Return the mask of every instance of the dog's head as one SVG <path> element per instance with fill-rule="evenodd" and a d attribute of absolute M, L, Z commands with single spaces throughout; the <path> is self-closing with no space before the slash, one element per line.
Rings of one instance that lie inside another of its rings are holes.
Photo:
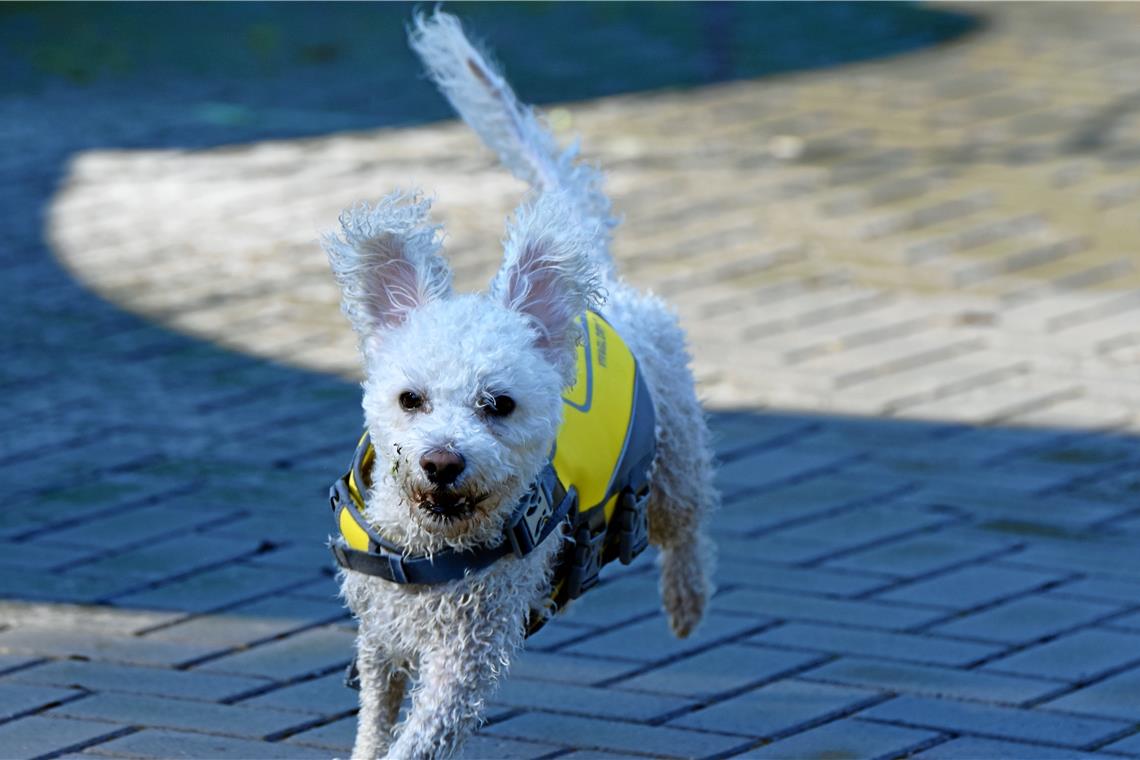
<path fill-rule="evenodd" d="M 341 215 L 342 235 L 328 235 L 323 242 L 342 293 L 342 309 L 358 334 L 365 366 L 364 415 L 377 455 L 373 494 L 408 523 L 400 530 L 406 538 L 434 538 L 458 549 L 492 537 L 543 468 L 561 419 L 561 390 L 574 376 L 579 313 L 598 298 L 597 276 L 592 263 L 592 247 L 598 244 L 599 230 L 582 229 L 561 197 L 550 194 L 520 208 L 508 230 L 504 263 L 486 293 L 456 295 L 451 290 L 451 272 L 440 253 L 439 228 L 428 221 L 430 201 L 396 192 L 374 206 L 361 205 Z"/>

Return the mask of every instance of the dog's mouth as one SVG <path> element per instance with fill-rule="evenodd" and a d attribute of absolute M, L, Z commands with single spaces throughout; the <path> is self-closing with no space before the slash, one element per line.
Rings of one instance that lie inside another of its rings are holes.
<path fill-rule="evenodd" d="M 487 499 L 486 495 L 471 495 L 447 489 L 434 489 L 415 494 L 414 499 L 416 506 L 426 512 L 439 522 L 452 522 L 464 519 L 472 515 L 480 504 Z"/>

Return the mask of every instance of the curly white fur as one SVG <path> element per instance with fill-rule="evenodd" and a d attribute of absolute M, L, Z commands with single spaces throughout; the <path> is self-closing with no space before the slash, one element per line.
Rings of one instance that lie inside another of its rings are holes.
<path fill-rule="evenodd" d="M 439 226 L 429 223 L 430 202 L 417 193 L 407 194 L 396 190 L 373 206 L 363 202 L 342 213 L 340 219 L 343 237 L 332 234 L 325 235 L 322 242 L 342 293 L 342 311 L 361 338 L 363 351 L 369 349 L 369 341 L 381 328 L 395 326 L 404 320 L 412 310 L 433 300 L 444 298 L 451 292 L 451 271 L 440 253 Z"/>
<path fill-rule="evenodd" d="M 527 315 L 539 333 L 539 345 L 561 372 L 565 384 L 572 382 L 574 375 L 574 353 L 569 350 L 581 336 L 575 318 L 587 308 L 599 308 L 603 299 L 599 275 L 594 262 L 605 245 L 604 234 L 596 222 L 592 224 L 569 213 L 565 194 L 554 190 L 541 195 L 532 203 L 519 207 L 513 224 L 508 227 L 504 264 L 491 283 L 490 292 L 512 310 Z"/>
<path fill-rule="evenodd" d="M 343 295 L 343 310 L 361 339 L 366 373 L 363 404 L 366 424 L 377 452 L 365 514 L 376 528 L 415 554 L 501 542 L 505 520 L 544 464 L 562 418 L 561 388 L 574 374 L 577 314 L 607 298 L 604 312 L 637 357 L 655 401 L 658 427 L 649 505 L 650 539 L 660 550 L 662 600 L 673 632 L 686 637 L 700 621 L 711 592 L 712 548 L 700 524 L 717 503 L 707 429 L 694 390 L 684 336 L 673 313 L 659 298 L 636 291 L 618 278 L 607 248 L 613 221 L 598 171 L 574 163 L 574 150 L 561 153 L 532 110 L 520 105 L 501 75 L 468 43 L 456 19 L 440 12 L 415 19 L 410 42 L 453 105 L 514 172 L 531 183 L 537 195 L 518 209 L 506 236 L 504 264 L 486 294 L 452 296 L 450 271 L 439 252 L 438 229 L 428 221 L 429 204 L 417 195 L 394 193 L 373 207 L 359 206 L 341 216 L 342 234 L 325 236 L 324 245 Z M 426 758 L 452 755 L 479 722 L 483 708 L 523 639 L 523 623 L 531 609 L 542 609 L 562 537 L 556 534 L 525 558 L 508 557 L 459 581 L 435 586 L 399 585 L 353 572 L 341 573 L 342 594 L 359 621 L 357 652 L 362 690 L 354 758 Z M 434 487 L 419 463 L 425 452 L 443 449 L 463 456 L 463 472 L 450 488 L 473 506 L 465 513 L 445 521 L 424 506 Z M 488 415 L 487 400 L 508 394 L 517 404 L 509 416 Z M 413 678 L 412 704 L 402 724 L 395 725 L 407 685 Z M 399 399 L 411 392 L 420 403 L 404 409 Z"/>
<path fill-rule="evenodd" d="M 544 127 L 533 109 L 520 103 L 504 78 L 466 37 L 458 19 L 445 13 L 437 12 L 430 16 L 416 15 L 409 35 L 410 45 L 423 61 L 429 75 L 461 116 L 516 176 L 542 191 L 556 191 L 562 193 L 565 210 L 577 216 L 582 223 L 601 226 L 602 246 L 594 251 L 594 266 L 601 276 L 614 277 L 615 271 L 608 250 L 609 230 L 618 224 L 612 216 L 610 200 L 602 190 L 603 176 L 597 169 L 577 162 L 577 145 L 561 152 L 549 131 Z"/>

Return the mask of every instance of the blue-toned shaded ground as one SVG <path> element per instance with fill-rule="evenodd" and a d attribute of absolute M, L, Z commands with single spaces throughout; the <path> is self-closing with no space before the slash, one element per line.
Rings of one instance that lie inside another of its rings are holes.
<path fill-rule="evenodd" d="M 431 89 L 417 85 L 422 74 L 406 45 L 404 28 L 417 5 L 400 3 L 74 4 L 0 4 L 0 55 L 3 61 L 0 96 L 6 99 L 34 97 L 58 103 L 72 117 L 59 128 L 85 144 L 198 146 L 251 139 L 410 123 L 451 116 L 444 102 Z M 513 83 L 525 101 L 540 102 L 574 100 L 657 88 L 682 87 L 825 67 L 907 52 L 958 37 L 972 29 L 975 22 L 960 13 L 899 3 L 826 3 L 807 6 L 791 3 L 543 3 L 464 3 L 462 17 L 510 71 Z M 96 128 L 81 129 L 88 118 Z"/>

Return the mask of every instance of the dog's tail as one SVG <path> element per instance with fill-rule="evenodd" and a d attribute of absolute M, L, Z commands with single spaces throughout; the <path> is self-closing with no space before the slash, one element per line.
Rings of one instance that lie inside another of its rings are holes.
<path fill-rule="evenodd" d="M 429 16 L 416 15 L 409 31 L 409 43 L 424 63 L 430 76 L 460 115 L 514 174 L 539 190 L 560 193 L 569 200 L 584 223 L 607 231 L 616 226 L 608 199 L 602 191 L 602 175 L 596 168 L 576 162 L 577 146 L 561 151 L 553 136 L 530 107 L 521 104 L 502 75 L 466 37 L 457 18 L 437 10 Z M 607 260 L 599 263 L 605 271 L 613 272 L 606 252 L 600 252 Z"/>

